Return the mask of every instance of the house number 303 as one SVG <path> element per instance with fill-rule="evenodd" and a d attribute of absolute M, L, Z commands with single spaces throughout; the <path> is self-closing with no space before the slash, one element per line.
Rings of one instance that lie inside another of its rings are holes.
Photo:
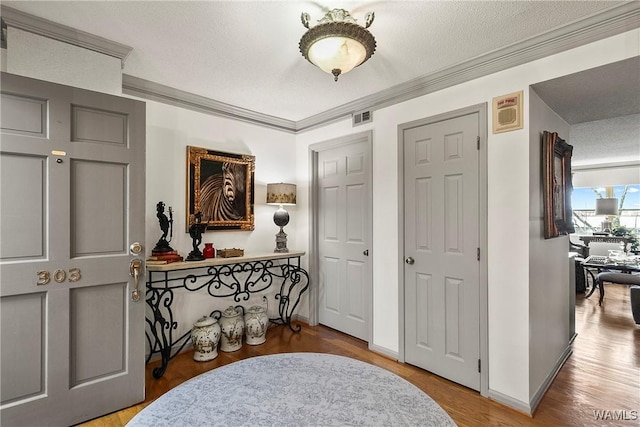
<path fill-rule="evenodd" d="M 43 270 L 37 271 L 37 285 L 44 285 L 48 284 L 51 280 L 51 278 L 58 283 L 63 283 L 66 279 L 70 282 L 78 282 L 81 278 L 81 270 L 77 268 L 70 268 L 67 275 L 67 271 L 61 269 L 57 269 L 53 272 L 53 276 L 49 271 Z"/>

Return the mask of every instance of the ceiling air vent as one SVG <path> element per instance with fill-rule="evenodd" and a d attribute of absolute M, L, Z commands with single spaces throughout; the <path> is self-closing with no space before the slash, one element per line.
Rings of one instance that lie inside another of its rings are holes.
<path fill-rule="evenodd" d="M 368 110 L 367 111 L 363 111 L 359 112 L 353 114 L 352 118 L 353 122 L 353 126 L 362 125 L 360 124 L 370 123 L 372 120 L 372 112 Z"/>

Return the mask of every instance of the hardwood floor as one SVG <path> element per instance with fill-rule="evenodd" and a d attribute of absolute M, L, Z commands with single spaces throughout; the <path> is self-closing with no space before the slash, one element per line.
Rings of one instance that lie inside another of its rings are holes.
<path fill-rule="evenodd" d="M 476 392 L 409 365 L 399 363 L 379 354 L 368 351 L 366 343 L 323 326 L 311 327 L 304 325 L 302 331 L 296 334 L 281 326 L 269 328 L 266 343 L 258 346 L 246 346 L 234 353 L 221 352 L 215 360 L 208 362 L 193 362 L 191 350 L 172 359 L 164 376 L 156 381 L 149 372 L 158 362 L 147 365 L 146 399 L 143 403 L 83 424 L 90 427 L 123 426 L 136 414 L 157 397 L 188 379 L 211 369 L 245 358 L 268 354 L 290 352 L 321 352 L 342 355 L 365 361 L 387 369 L 408 380 L 424 391 L 446 410 L 459 426 L 640 426 L 640 327 L 634 324 L 630 309 L 628 286 L 606 284 L 606 297 L 602 307 L 598 306 L 597 291 L 589 300 L 578 294 L 576 305 L 576 327 L 578 335 L 573 346 L 573 352 L 542 400 L 534 416 L 530 417 L 481 396 Z M 594 411 L 603 411 L 604 419 L 597 419 Z"/>

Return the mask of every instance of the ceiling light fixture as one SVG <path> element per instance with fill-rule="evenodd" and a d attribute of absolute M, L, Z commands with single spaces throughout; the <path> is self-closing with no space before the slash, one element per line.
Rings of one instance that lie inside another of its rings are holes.
<path fill-rule="evenodd" d="M 326 13 L 323 19 L 319 20 L 317 25 L 310 27 L 309 22 L 310 18 L 308 13 L 302 13 L 301 17 L 302 23 L 308 30 L 301 38 L 299 44 L 300 52 L 308 61 L 334 76 L 334 81 L 338 80 L 339 75 L 346 73 L 368 60 L 374 53 L 376 46 L 375 38 L 367 29 L 372 23 L 375 16 L 373 12 L 365 14 L 365 27 L 359 26 L 349 12 L 343 9 L 334 9 Z"/>

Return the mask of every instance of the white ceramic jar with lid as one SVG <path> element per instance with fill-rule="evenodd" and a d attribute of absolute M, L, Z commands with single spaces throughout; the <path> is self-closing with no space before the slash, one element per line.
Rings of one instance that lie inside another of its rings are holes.
<path fill-rule="evenodd" d="M 191 337 L 194 348 L 194 353 L 193 358 L 197 361 L 207 361 L 215 359 L 218 354 L 217 350 L 221 334 L 221 328 L 216 319 L 208 316 L 204 316 L 197 321 L 196 321 L 191 332 Z"/>
<path fill-rule="evenodd" d="M 230 352 L 238 350 L 242 347 L 242 339 L 244 334 L 245 324 L 242 311 L 242 307 L 235 307 L 231 306 L 222 312 L 220 320 L 221 333 L 220 350 L 226 352 Z"/>
<path fill-rule="evenodd" d="M 246 343 L 250 345 L 258 345 L 264 343 L 266 340 L 266 334 L 269 324 L 269 319 L 264 306 L 252 306 L 247 311 L 244 318 L 246 331 L 245 330 L 246 338 Z"/>

